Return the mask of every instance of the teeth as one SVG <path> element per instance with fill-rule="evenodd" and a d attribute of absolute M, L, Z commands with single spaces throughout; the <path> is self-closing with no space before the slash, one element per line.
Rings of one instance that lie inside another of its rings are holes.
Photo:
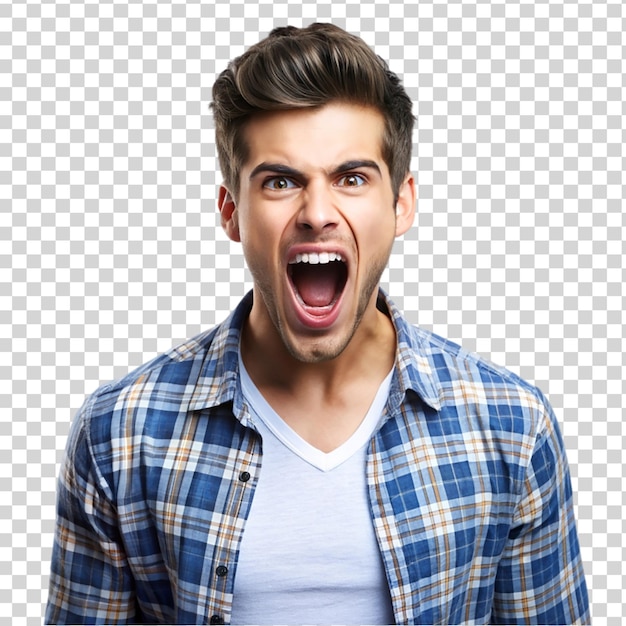
<path fill-rule="evenodd" d="M 296 257 L 289 262 L 291 264 L 301 263 L 318 264 L 326 264 L 335 261 L 343 261 L 343 259 L 339 253 L 331 252 L 325 252 L 317 253 L 314 252 L 306 254 L 308 253 L 297 254 Z"/>

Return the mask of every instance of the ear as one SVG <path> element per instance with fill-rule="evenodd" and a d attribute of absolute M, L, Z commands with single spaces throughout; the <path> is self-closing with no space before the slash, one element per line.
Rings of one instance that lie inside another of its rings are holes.
<path fill-rule="evenodd" d="M 415 217 L 415 210 L 416 196 L 415 183 L 413 175 L 409 173 L 399 189 L 398 198 L 396 205 L 396 229 L 395 236 L 397 237 L 406 233 L 412 225 Z"/>
<path fill-rule="evenodd" d="M 232 241 L 241 242 L 238 220 L 238 213 L 235 201 L 231 193 L 225 186 L 221 185 L 219 189 L 218 200 L 218 206 L 221 217 L 221 225 L 228 236 Z"/>

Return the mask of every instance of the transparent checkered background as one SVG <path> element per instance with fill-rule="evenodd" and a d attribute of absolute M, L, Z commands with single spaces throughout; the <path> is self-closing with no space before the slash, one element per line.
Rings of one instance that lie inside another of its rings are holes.
<path fill-rule="evenodd" d="M 331 21 L 363 36 L 403 77 L 417 113 L 413 164 L 419 192 L 416 227 L 395 246 L 384 284 L 410 319 L 521 373 L 546 391 L 562 422 L 577 496 L 578 525 L 596 624 L 621 624 L 624 608 L 624 386 L 624 67 L 626 10 L 620 0 L 574 2 L 307 1 L 127 2 L 0 2 L 0 399 L 0 622 L 39 625 L 46 597 L 54 520 L 55 478 L 71 420 L 86 395 L 99 385 L 223 319 L 251 285 L 241 252 L 220 230 L 215 207 L 217 170 L 209 105 L 212 81 L 229 60 L 278 25 Z"/>

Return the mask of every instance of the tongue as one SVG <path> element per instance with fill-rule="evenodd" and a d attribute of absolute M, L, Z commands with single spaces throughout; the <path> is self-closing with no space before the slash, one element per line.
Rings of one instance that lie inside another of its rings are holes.
<path fill-rule="evenodd" d="M 335 297 L 337 284 L 337 274 L 332 264 L 318 265 L 312 265 L 300 264 L 292 277 L 294 283 L 300 296 L 306 305 L 313 307 L 322 307 L 330 305 L 333 301 Z"/>

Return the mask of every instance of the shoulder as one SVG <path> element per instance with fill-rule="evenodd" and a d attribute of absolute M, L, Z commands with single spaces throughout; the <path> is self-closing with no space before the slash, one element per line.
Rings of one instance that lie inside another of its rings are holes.
<path fill-rule="evenodd" d="M 443 382 L 479 376 L 481 381 L 516 387 L 535 393 L 537 390 L 534 386 L 506 367 L 495 363 L 484 356 L 468 350 L 459 344 L 430 331 L 417 326 L 409 325 L 411 336 L 411 347 L 429 360 L 439 380 Z"/>
<path fill-rule="evenodd" d="M 83 430 L 90 444 L 96 447 L 124 434 L 130 435 L 129 427 L 136 432 L 144 427 L 141 423 L 148 414 L 152 424 L 171 422 L 188 401 L 202 370 L 206 365 L 219 327 L 215 327 L 196 336 L 143 364 L 119 379 L 102 385 L 89 395 L 76 418 Z"/>
<path fill-rule="evenodd" d="M 122 378 L 103 385 L 88 396 L 72 422 L 67 442 L 65 459 L 68 475 L 82 476 L 83 481 L 95 483 L 108 499 L 115 500 L 119 484 L 126 471 L 144 464 L 153 456 L 163 462 L 162 457 L 172 445 L 185 440 L 185 433 L 193 423 L 193 413 L 187 410 L 198 379 L 216 347 L 216 339 L 220 326 L 199 335 L 143 364 Z"/>
<path fill-rule="evenodd" d="M 403 330 L 403 340 L 398 349 L 405 354 L 404 359 L 413 370 L 413 377 L 428 380 L 440 410 L 446 416 L 454 415 L 456 420 L 467 428 L 512 433 L 533 440 L 546 426 L 546 421 L 553 418 L 552 410 L 542 391 L 537 387 L 509 369 L 498 364 L 428 330 L 405 323 Z"/>
<path fill-rule="evenodd" d="M 417 458 L 436 459 L 438 467 L 462 465 L 478 475 L 492 475 L 492 480 L 500 492 L 518 493 L 537 453 L 544 456 L 548 454 L 545 444 L 555 450 L 554 456 L 562 453 L 559 428 L 552 408 L 540 389 L 510 370 L 430 331 L 407 324 L 403 328 L 399 349 L 400 359 L 400 381 L 404 378 L 401 411 L 393 413 L 398 417 L 387 424 L 385 448 L 401 446 L 403 451 L 417 450 Z"/>

